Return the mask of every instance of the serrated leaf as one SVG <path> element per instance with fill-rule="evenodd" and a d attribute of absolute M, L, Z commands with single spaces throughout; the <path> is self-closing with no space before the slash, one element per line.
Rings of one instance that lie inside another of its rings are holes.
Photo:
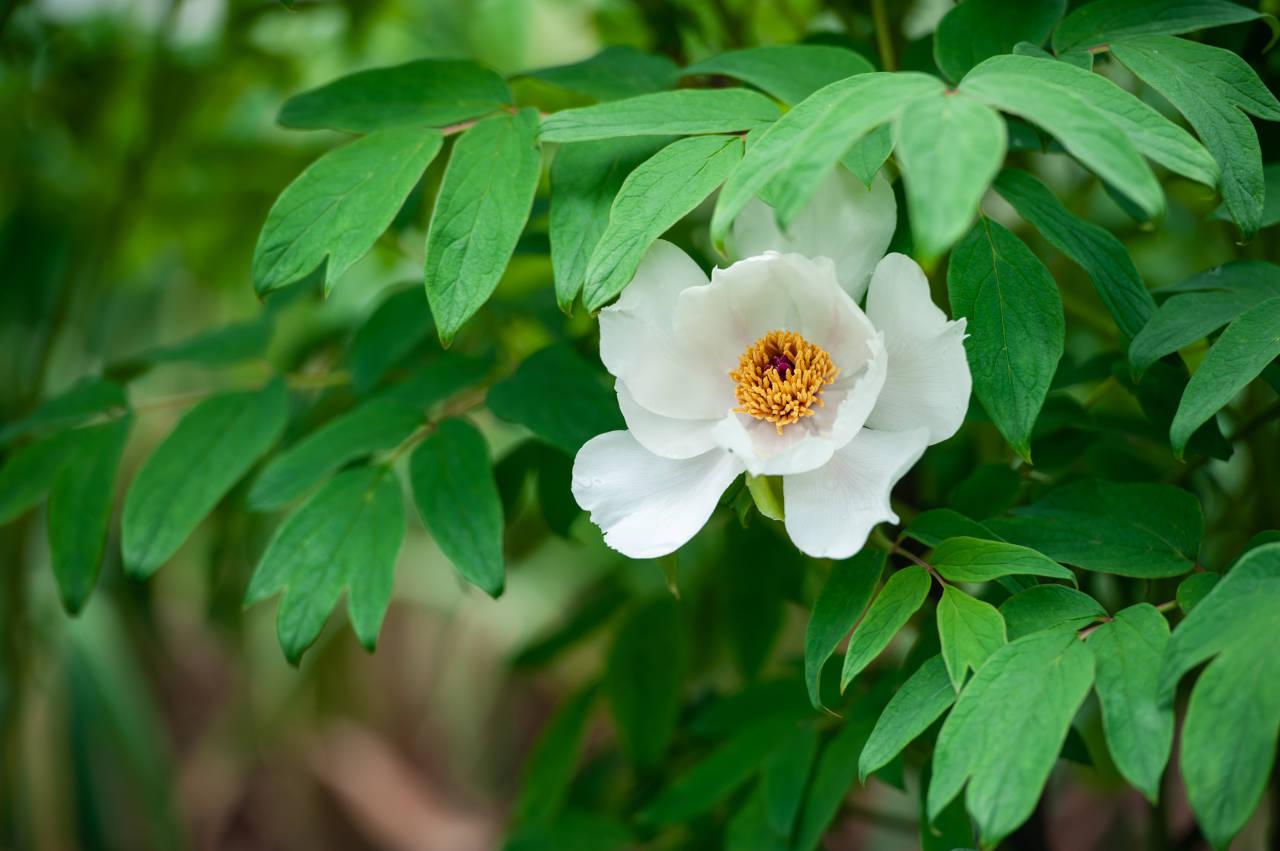
<path fill-rule="evenodd" d="M 1254 20 L 1262 16 L 1257 12 L 1226 0 L 1099 0 L 1080 6 L 1064 19 L 1053 34 L 1053 47 L 1057 53 L 1093 47 L 1142 35 L 1160 34 L 1175 35 L 1201 29 Z"/>
<path fill-rule="evenodd" d="M 126 407 L 127 402 L 123 388 L 114 382 L 93 378 L 82 380 L 63 393 L 45 401 L 26 417 L 0 427 L 0 447 L 6 446 L 20 438 L 48 430 L 70 428 L 98 414 Z"/>
<path fill-rule="evenodd" d="M 974 391 L 999 430 L 1022 457 L 1029 458 L 1031 433 L 1063 351 L 1065 331 L 1062 303 L 1055 281 L 1037 257 L 1018 238 L 997 223 L 984 216 L 954 248 L 948 266 L 947 285 L 954 314 L 968 318 L 966 348 L 973 377 Z"/>
<path fill-rule="evenodd" d="M 332 129 L 363 133 L 403 125 L 441 127 L 492 112 L 512 102 L 505 82 L 491 70 L 466 61 L 427 59 L 398 65 L 360 71 L 292 97 L 283 105 L 277 120 L 282 126 L 298 129 Z"/>
<path fill-rule="evenodd" d="M 584 300 L 589 310 L 596 311 L 618 294 L 632 279 L 644 254 L 657 238 L 701 203 L 718 187 L 742 158 L 743 143 L 738 137 L 701 136 L 675 141 L 636 167 L 623 182 L 610 208 L 609 221 L 588 262 L 584 285 Z"/>
<path fill-rule="evenodd" d="M 463 323 L 479 310 L 496 289 L 529 216 L 540 173 L 541 157 L 537 136 L 538 111 L 527 108 L 517 112 L 484 119 L 467 130 L 455 144 L 438 193 L 427 236 L 424 281 L 431 310 L 442 343 L 447 346 Z"/>
<path fill-rule="evenodd" d="M 670 87 L 677 79 L 678 67 L 670 58 L 645 52 L 629 46 L 610 45 L 591 57 L 574 63 L 532 70 L 522 75 L 603 101 L 609 101 L 658 91 Z"/>
<path fill-rule="evenodd" d="M 937 607 L 937 628 L 942 650 L 942 657 L 955 690 L 959 692 L 964 683 L 967 670 L 979 671 L 988 658 L 1006 644 L 1006 627 L 1000 612 L 992 606 L 967 594 L 952 586 L 945 586 Z"/>
<path fill-rule="evenodd" d="M 687 67 L 679 73 L 683 77 L 698 75 L 723 75 L 745 82 L 788 104 L 798 103 L 823 86 L 854 75 L 874 71 L 874 66 L 858 53 L 841 47 L 813 44 L 794 44 L 790 45 L 766 45 L 730 51 Z"/>
<path fill-rule="evenodd" d="M 730 88 L 699 90 L 691 89 L 653 93 L 586 107 L 564 110 L 547 117 L 542 123 L 540 137 L 544 142 L 573 142 L 633 136 L 673 135 L 678 136 L 749 131 L 769 124 L 778 118 L 778 108 L 766 97 L 748 89 Z"/>
<path fill-rule="evenodd" d="M 1003 576 L 1017 575 L 1040 576 L 1066 579 L 1075 583 L 1074 574 L 1050 558 L 1030 548 L 1003 542 L 962 536 L 947 539 L 936 547 L 930 559 L 932 565 L 944 578 L 954 582 L 987 582 Z"/>
<path fill-rule="evenodd" d="M 1090 570 L 1144 578 L 1175 576 L 1191 570 L 1196 563 L 1203 523 L 1199 502 L 1191 493 L 1169 485 L 1116 483 L 1088 479 L 1057 488 L 1033 504 L 1011 511 L 1012 517 L 988 520 L 991 529 L 1005 539 L 1039 551 L 1057 561 Z"/>
<path fill-rule="evenodd" d="M 1034 0 L 1012 4 L 998 0 L 969 0 L 952 8 L 939 22 L 934 34 L 934 58 L 940 70 L 953 82 L 959 81 L 970 69 L 989 57 L 1010 52 L 1020 41 L 1040 45 L 1046 40 L 1065 11 L 1066 0 Z"/>
<path fill-rule="evenodd" d="M 966 808 L 977 824 L 984 846 L 994 846 L 1030 816 L 1067 736 L 1070 723 L 1094 681 L 1094 657 L 1070 628 L 1035 633 L 998 649 L 960 695 L 940 732 L 934 756 L 934 772 L 928 793 L 928 815 L 934 819 L 968 781 Z M 988 741 L 1001 743 L 999 747 L 985 747 Z"/>
<path fill-rule="evenodd" d="M 352 340 L 347 357 L 353 388 L 359 393 L 369 392 L 395 366 L 428 338 L 433 327 L 430 313 L 423 289 L 416 285 L 394 292 L 382 300 L 357 330 Z"/>
<path fill-rule="evenodd" d="M 619 629 L 610 648 L 605 672 L 604 689 L 616 722 L 620 745 L 627 758 L 643 768 L 659 765 L 673 737 L 682 700 L 681 692 L 689 661 L 689 649 L 679 603 L 664 594 L 631 612 Z"/>
<path fill-rule="evenodd" d="M 1013 641 L 1031 633 L 1066 625 L 1079 628 L 1106 616 L 1106 611 L 1095 599 L 1078 590 L 1055 584 L 1045 584 L 1036 586 L 1014 594 L 1002 603 L 999 608 L 1005 620 L 1009 640 Z"/>
<path fill-rule="evenodd" d="M 599 434 L 625 427 L 615 396 L 606 385 L 606 375 L 588 364 L 572 350 L 561 344 L 554 344 L 528 357 L 512 375 L 495 384 L 489 392 L 486 404 L 500 418 L 524 426 L 544 441 L 572 455 L 589 439 Z"/>
<path fill-rule="evenodd" d="M 1021 217 L 1034 226 L 1052 245 L 1085 270 L 1122 333 L 1132 339 L 1141 332 L 1156 309 L 1154 301 L 1123 244 L 1107 230 L 1072 214 L 1037 177 L 1018 169 L 1004 169 L 996 179 L 995 188 L 1015 209 Z"/>
<path fill-rule="evenodd" d="M 1219 574 L 1207 572 L 1201 572 L 1192 574 L 1180 582 L 1175 595 L 1178 606 L 1185 614 L 1190 614 L 1193 608 L 1200 603 L 1221 579 Z"/>
<path fill-rule="evenodd" d="M 851 558 L 835 563 L 822 589 L 814 603 L 806 630 L 805 647 L 805 679 L 811 704 L 817 709 L 824 709 L 819 689 L 821 672 L 825 663 L 862 615 L 876 587 L 885 563 L 885 553 L 879 550 L 866 549 Z"/>
<path fill-rule="evenodd" d="M 595 684 L 591 684 L 566 700 L 547 723 L 530 752 L 524 766 L 519 794 L 515 803 L 515 820 L 523 824 L 552 822 L 561 810 L 575 771 L 587 726 L 598 690 Z"/>
<path fill-rule="evenodd" d="M 250 508 L 261 511 L 280 508 L 294 501 L 335 471 L 349 463 L 376 451 L 391 449 L 407 438 L 423 421 L 422 413 L 394 399 L 374 399 L 325 423 L 270 460 L 254 481 L 247 498 Z"/>
<path fill-rule="evenodd" d="M 906 190 L 915 249 L 925 257 L 936 257 L 945 251 L 969 228 L 983 196 L 1004 159 L 1006 143 L 1005 125 L 1000 116 L 988 107 L 957 92 L 936 92 L 914 100 L 903 109 L 895 124 L 896 148 Z"/>
<path fill-rule="evenodd" d="M 288 419 L 288 394 L 282 381 L 274 380 L 261 391 L 226 393 L 206 399 L 190 410 L 152 453 L 133 480 L 125 498 L 122 521 L 122 555 L 126 573 L 137 578 L 149 577 L 176 552 L 192 531 L 267 450 L 280 438 Z"/>
<path fill-rule="evenodd" d="M 379 466 L 350 469 L 331 479 L 278 527 L 254 572 L 246 592 L 245 605 L 252 605 L 282 592 L 277 611 L 277 637 L 289 664 L 297 665 L 306 649 L 315 641 L 334 607 L 346 591 L 348 616 L 358 640 L 372 653 L 392 594 L 395 564 L 404 535 L 405 515 L 398 479 L 388 467 Z"/>
<path fill-rule="evenodd" d="M 503 551 L 503 515 L 486 441 L 481 433 L 465 420 L 451 419 L 443 422 L 418 447 L 411 456 L 409 470 L 412 493 L 420 516 L 441 550 L 463 578 L 496 599 L 504 591 L 505 571 Z"/>
<path fill-rule="evenodd" d="M 929 575 L 923 568 L 913 565 L 893 574 L 886 583 L 855 627 L 846 650 L 839 689 L 843 692 L 852 680 L 885 649 L 893 638 L 923 603 L 931 583 Z"/>
<path fill-rule="evenodd" d="M 781 837 L 790 836 L 803 801 L 810 773 L 818 750 L 819 738 L 816 728 L 810 724 L 802 724 L 785 734 L 778 747 L 767 759 L 763 766 L 760 787 L 768 828 Z"/>
<path fill-rule="evenodd" d="M 932 725 L 956 701 L 956 690 L 952 683 L 942 656 L 929 657 L 898 689 L 878 719 L 860 756 L 858 764 L 859 778 L 863 780 L 898 756 L 906 746 Z"/>
<path fill-rule="evenodd" d="M 437 131 L 408 127 L 386 130 L 363 137 L 326 153 L 312 164 L 282 192 L 270 210 L 255 247 L 252 274 L 255 290 L 260 296 L 302 280 L 323 267 L 323 287 L 326 294 L 349 267 L 366 254 L 391 223 L 442 144 L 443 136 Z"/>

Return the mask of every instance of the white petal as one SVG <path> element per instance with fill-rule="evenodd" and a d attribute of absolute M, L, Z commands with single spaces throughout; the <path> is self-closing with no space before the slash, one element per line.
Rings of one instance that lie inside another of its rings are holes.
<path fill-rule="evenodd" d="M 882 172 L 875 177 L 869 190 L 845 168 L 837 166 L 795 218 L 786 235 L 778 228 L 772 208 L 758 200 L 753 200 L 736 219 L 733 230 L 733 246 L 738 257 L 746 257 L 772 250 L 797 253 L 813 257 L 828 257 L 835 262 L 839 284 L 856 299 L 861 299 L 873 269 L 888 247 L 896 226 L 897 208 L 892 188 Z"/>
<path fill-rule="evenodd" d="M 624 381 L 638 404 L 663 416 L 693 419 L 722 417 L 735 403 L 732 383 L 727 377 L 728 368 L 709 362 L 702 351 L 674 333 L 673 314 L 681 291 L 708 283 L 706 275 L 684 252 L 669 243 L 659 240 L 646 253 L 633 280 L 625 289 L 616 303 L 600 312 L 600 356 L 608 371 Z"/>
<path fill-rule="evenodd" d="M 881 522 L 897 522 L 898 518 L 891 508 L 889 498 L 892 487 L 918 461 L 927 445 L 928 431 L 924 428 L 902 432 L 887 432 L 864 429 L 821 468 L 806 473 L 784 477 L 784 505 L 786 530 L 798 548 L 812 557 L 846 558 L 861 550 L 875 525 Z"/>
<path fill-rule="evenodd" d="M 945 313 L 933 303 L 924 271 L 910 258 L 897 253 L 886 256 L 876 268 L 867 298 L 867 312 L 877 329 L 884 334 L 889 353 L 888 372 L 881 394 L 867 423 L 871 428 L 900 431 L 923 427 L 928 428 L 930 445 L 945 440 L 958 430 L 967 411 L 972 381 L 963 343 L 965 320 L 948 321 Z"/>
<path fill-rule="evenodd" d="M 742 471 L 742 465 L 727 452 L 715 450 L 687 460 L 665 459 L 648 451 L 627 431 L 605 432 L 586 443 L 576 455 L 572 478 L 572 492 L 579 505 L 590 513 L 592 521 L 602 529 L 606 544 L 631 558 L 656 558 L 675 551 L 695 535 L 711 516 L 723 492 Z"/>
<path fill-rule="evenodd" d="M 620 407 L 630 432 L 644 448 L 657 455 L 674 459 L 685 459 L 697 456 L 717 448 L 712 432 L 718 421 L 713 419 L 703 420 L 680 419 L 662 416 L 640 406 L 623 381 L 619 379 L 616 383 L 616 390 Z"/>

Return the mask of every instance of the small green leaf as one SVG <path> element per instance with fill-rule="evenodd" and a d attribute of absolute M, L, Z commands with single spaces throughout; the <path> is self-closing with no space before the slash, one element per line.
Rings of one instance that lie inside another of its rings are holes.
<path fill-rule="evenodd" d="M 1011 596 L 1000 605 L 1000 611 L 1005 620 L 1009 639 L 1013 641 L 1032 633 L 1069 624 L 1074 628 L 1079 628 L 1106 616 L 1106 611 L 1097 601 L 1088 595 L 1075 589 L 1055 584 L 1046 584 L 1032 587 Z"/>
<path fill-rule="evenodd" d="M 778 118 L 778 109 L 767 97 L 746 89 L 730 88 L 709 90 L 690 89 L 649 94 L 591 106 L 565 110 L 547 117 L 542 123 L 540 137 L 543 142 L 574 142 L 632 136 L 672 135 L 679 136 L 747 131 L 770 124 Z"/>
<path fill-rule="evenodd" d="M 1225 0 L 1098 0 L 1080 6 L 1064 19 L 1053 34 L 1053 47 L 1057 53 L 1094 47 L 1142 35 L 1175 35 L 1196 30 L 1250 21 L 1264 16 L 1255 11 Z"/>
<path fill-rule="evenodd" d="M 228 393 L 205 399 L 185 415 L 170 435 L 159 444 L 134 478 L 125 498 L 122 521 L 122 555 L 126 572 L 137 579 L 149 577 L 176 552 L 194 529 L 281 435 L 288 419 L 288 394 L 282 381 L 274 380 L 261 391 Z"/>
<path fill-rule="evenodd" d="M 531 750 L 524 767 L 520 790 L 515 805 L 516 821 L 523 824 L 552 822 L 561 810 L 575 771 L 587 726 L 598 690 L 593 683 L 565 701 L 548 722 Z"/>
<path fill-rule="evenodd" d="M 1232 322 L 1212 346 L 1189 381 L 1170 429 L 1170 439 L 1176 454 L 1181 457 L 1191 436 L 1201 425 L 1212 417 L 1280 355 L 1280 296 L 1252 307 Z"/>
<path fill-rule="evenodd" d="M 1031 434 L 1063 351 L 1065 327 L 1061 298 L 1052 275 L 1021 240 L 997 223 L 984 216 L 954 248 L 948 265 L 947 284 L 954 313 L 968 319 L 966 348 L 973 377 L 974 391 L 999 430 L 1020 455 L 1029 459 Z"/>
<path fill-rule="evenodd" d="M 857 675 L 879 655 L 920 606 L 927 595 L 931 582 L 928 572 L 918 566 L 910 566 L 893 574 L 855 627 L 845 654 L 840 685 L 842 693 Z"/>
<path fill-rule="evenodd" d="M 488 393 L 487 406 L 500 418 L 524 426 L 544 441 L 572 455 L 589 439 L 599 434 L 625 427 L 615 396 L 607 386 L 605 374 L 591 366 L 572 350 L 561 344 L 555 344 L 530 355 L 510 377 L 495 384 Z"/>
<path fill-rule="evenodd" d="M 304 279 L 323 266 L 324 293 L 328 293 L 337 279 L 370 250 L 394 219 L 409 194 L 440 149 L 443 139 L 440 132 L 407 126 L 378 132 L 330 151 L 307 168 L 281 194 L 269 212 L 255 248 L 252 273 L 255 289 L 260 296 Z"/>
<path fill-rule="evenodd" d="M 939 22 L 934 35 L 934 58 L 939 68 L 953 82 L 958 81 L 973 67 L 989 57 L 1012 52 L 1017 42 L 1030 42 L 1038 46 L 1046 40 L 1065 11 L 1066 0 L 1033 0 L 1012 4 L 998 0 L 969 0 L 952 8 Z"/>
<path fill-rule="evenodd" d="M 427 437 L 412 454 L 409 467 L 411 488 L 419 514 L 441 550 L 463 578 L 496 599 L 506 585 L 503 551 L 503 515 L 486 441 L 481 433 L 465 420 L 451 419 L 440 423 L 435 432 Z"/>
<path fill-rule="evenodd" d="M 866 549 L 853 557 L 834 564 L 826 582 L 813 605 L 806 631 L 805 648 L 805 679 L 811 704 L 817 709 L 824 709 L 819 689 L 821 671 L 825 663 L 862 615 L 876 587 L 885 563 L 885 555 L 882 550 Z"/>
<path fill-rule="evenodd" d="M 393 368 L 429 337 L 433 326 L 424 291 L 420 286 L 414 285 L 392 293 L 382 301 L 356 331 L 348 352 L 348 364 L 354 389 L 359 393 L 367 393 Z"/>
<path fill-rule="evenodd" d="M 956 693 L 942 656 L 929 657 L 898 689 L 878 719 L 858 762 L 859 777 L 862 781 L 897 757 L 907 745 L 931 726 L 956 701 Z"/>
<path fill-rule="evenodd" d="M 627 176 L 611 206 L 608 223 L 590 258 L 585 275 L 584 300 L 589 310 L 596 311 L 618 294 L 632 279 L 644 254 L 657 238 L 701 203 L 718 187 L 742 158 L 743 142 L 736 136 L 699 136 L 674 142 L 638 166 Z"/>
<path fill-rule="evenodd" d="M 100 413 L 126 407 L 127 403 L 123 388 L 114 382 L 91 378 L 81 381 L 62 394 L 44 402 L 28 416 L 0 427 L 0 447 L 6 446 L 20 438 L 47 430 L 70 428 Z"/>
<path fill-rule="evenodd" d="M 491 117 L 472 126 L 456 142 L 437 197 L 427 237 L 424 279 L 428 299 L 441 341 L 447 347 L 460 327 L 483 306 L 499 283 L 530 213 L 540 174 L 541 156 L 537 138 L 537 111 L 527 108 L 515 113 Z"/>
<path fill-rule="evenodd" d="M 526 71 L 522 76 L 538 80 L 602 101 L 610 101 L 658 91 L 669 88 L 677 79 L 678 67 L 670 58 L 645 52 L 629 46 L 610 45 L 591 57 L 574 63 Z"/>
<path fill-rule="evenodd" d="M 760 785 L 768 827 L 781 837 L 790 836 L 803 801 L 810 773 L 818 750 L 819 737 L 814 725 L 803 724 L 796 727 L 782 738 L 778 747 L 764 763 Z"/>
<path fill-rule="evenodd" d="M 511 102 L 511 96 L 505 82 L 491 70 L 466 61 L 429 59 L 357 72 L 290 98 L 283 106 L 277 120 L 282 126 L 298 129 L 332 129 L 363 133 L 403 125 L 441 127 L 492 112 Z"/>
<path fill-rule="evenodd" d="M 1033 549 L 1008 543 L 961 536 L 947 539 L 937 546 L 931 558 L 934 568 L 945 578 L 954 582 L 987 582 L 1003 576 L 1016 575 L 1041 576 L 1066 579 L 1075 582 L 1074 573 Z"/>
<path fill-rule="evenodd" d="M 755 476 L 748 473 L 746 477 L 746 485 L 754 503 L 761 515 L 771 520 L 781 522 L 785 520 L 784 506 L 781 490 L 781 477 Z"/>
<path fill-rule="evenodd" d="M 615 720 L 622 749 L 630 760 L 643 768 L 660 764 L 674 734 L 682 700 L 682 688 L 689 662 L 689 648 L 679 603 L 663 594 L 632 612 L 621 626 L 610 649 L 606 667 L 604 686 Z"/>
<path fill-rule="evenodd" d="M 1195 606 L 1199 604 L 1221 579 L 1219 574 L 1207 572 L 1194 573 L 1187 577 L 1179 584 L 1175 595 L 1178 606 L 1185 614 L 1189 614 Z"/>
<path fill-rule="evenodd" d="M 687 67 L 679 73 L 683 77 L 698 75 L 719 75 L 741 80 L 788 104 L 798 103 L 817 90 L 829 84 L 854 75 L 874 71 L 874 66 L 859 54 L 841 47 L 813 44 L 793 44 L 789 45 L 766 45 L 727 52 Z"/>
<path fill-rule="evenodd" d="M 861 181 L 864 186 L 870 189 L 874 178 L 888 158 L 894 147 L 893 129 L 892 125 L 884 124 L 872 130 L 856 142 L 841 158 L 840 162 Z"/>
<path fill-rule="evenodd" d="M 945 586 L 937 607 L 937 627 L 942 649 L 942 656 L 954 688 L 959 693 L 968 670 L 979 671 L 988 658 L 1006 644 L 1006 627 L 1000 612 L 992 606 L 969 595 L 952 586 Z"/>

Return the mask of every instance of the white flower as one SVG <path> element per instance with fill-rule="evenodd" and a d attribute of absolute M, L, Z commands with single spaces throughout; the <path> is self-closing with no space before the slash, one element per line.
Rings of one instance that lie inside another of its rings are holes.
<path fill-rule="evenodd" d="M 972 387 L 963 345 L 964 320 L 951 322 L 932 301 L 924 272 L 901 253 L 883 256 L 896 224 L 896 204 L 887 180 L 878 175 L 870 191 L 840 167 L 783 235 L 769 207 L 756 200 L 738 218 L 732 236 L 740 261 L 707 277 L 681 249 L 660 240 L 649 250 L 618 302 L 600 313 L 601 359 L 612 374 L 628 429 L 599 435 L 580 448 L 573 469 L 573 494 L 614 549 L 634 558 L 658 557 L 676 551 L 706 523 L 726 488 L 742 473 L 782 477 L 786 531 L 797 546 L 810 556 L 844 558 L 860 550 L 877 522 L 898 522 L 889 502 L 890 489 L 918 461 L 927 446 L 952 436 L 963 421 Z M 865 292 L 866 311 L 857 305 Z"/>

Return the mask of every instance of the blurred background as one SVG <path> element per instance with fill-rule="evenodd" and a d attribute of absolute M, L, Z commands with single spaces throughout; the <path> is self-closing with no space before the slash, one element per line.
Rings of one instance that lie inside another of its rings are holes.
<path fill-rule="evenodd" d="M 528 748 L 553 709 L 601 670 L 605 646 L 585 638 L 631 595 L 661 592 L 666 580 L 652 563 L 627 563 L 606 550 L 578 516 L 532 510 L 527 482 L 504 483 L 508 506 L 509 589 L 498 603 L 464 588 L 414 519 L 400 559 L 395 595 L 376 655 L 365 655 L 343 624 L 332 624 L 297 670 L 286 665 L 274 635 L 274 606 L 240 607 L 246 580 L 276 520 L 223 506 L 148 584 L 125 580 L 111 555 L 89 606 L 75 619 L 63 614 L 48 568 L 44 526 L 37 515 L 0 529 L 0 848 L 479 849 L 499 847 Z M 304 293 L 258 303 L 248 275 L 258 228 L 280 190 L 339 136 L 282 131 L 273 118 L 286 96 L 353 70 L 431 56 L 474 57 L 507 74 L 587 58 L 606 44 L 631 44 L 688 63 L 739 45 L 815 40 L 848 44 L 878 62 L 871 6 L 863 0 L 387 0 L 281 3 L 252 0 L 0 0 L 0 419 L 9 421 L 83 376 L 125 362 L 138 352 L 269 311 L 276 320 L 270 362 L 288 369 L 327 341 L 348 337 L 392 286 L 420 281 L 424 215 L 411 211 L 325 302 Z M 1074 209 L 1122 235 L 1150 286 L 1167 285 L 1235 256 L 1277 259 L 1267 234 L 1240 248 L 1229 224 L 1202 220 L 1218 203 L 1190 184 L 1171 181 L 1169 216 L 1157 229 L 1135 221 L 1062 157 L 1026 156 Z M 552 340 L 590 335 L 588 318 L 563 319 L 553 304 L 541 197 L 529 232 L 486 320 L 498 357 L 512 361 Z M 139 415 L 117 486 L 121 487 L 185 408 L 167 402 L 180 395 L 259 379 L 263 363 L 231 368 L 160 367 L 130 387 Z M 1106 799 L 1108 781 L 1084 778 L 1051 814 L 1062 848 L 1096 847 L 1105 835 L 1140 838 L 1143 808 L 1128 796 Z M 1114 329 L 1084 276 L 1023 229 L 1064 287 L 1074 363 L 1114 344 Z M 933 451 L 903 495 L 923 506 L 955 492 L 982 462 L 1001 458 L 993 432 Z M 859 819 L 855 807 L 828 840 L 830 848 L 914 846 L 912 802 L 886 787 L 873 792 L 888 815 Z M 887 3 L 903 67 L 931 68 L 930 32 L 950 0 Z M 1210 534 L 1206 547 L 1229 554 L 1250 528 L 1267 528 L 1280 497 L 1247 474 L 1258 459 L 1212 465 L 1220 493 L 1258 487 L 1259 516 Z M 1274 90 L 1278 65 L 1258 29 L 1215 29 L 1214 41 L 1244 52 Z M 806 613 L 796 602 L 783 603 L 773 670 L 794 670 Z M 680 585 L 690 599 L 723 568 L 714 553 L 700 560 L 695 547 Z M 751 624 L 720 629 L 724 603 L 709 599 L 694 615 L 698 636 L 751 632 Z M 514 427 L 483 421 L 497 458 L 532 452 Z M 706 664 L 696 687 L 710 694 L 739 682 L 733 664 Z M 518 98 L 555 106 L 575 101 L 528 79 L 515 82 Z M 756 572 L 783 599 L 807 599 L 756 558 L 734 568 Z M 1066 439 L 1060 453 L 1095 452 L 1103 460 L 1114 447 Z M 1261 125 L 1265 161 L 1278 159 L 1276 128 Z M 603 720 L 589 732 L 588 751 L 612 734 Z M 1212 518 L 1213 487 L 1201 494 Z M 243 484 L 226 503 L 243 504 Z"/>

